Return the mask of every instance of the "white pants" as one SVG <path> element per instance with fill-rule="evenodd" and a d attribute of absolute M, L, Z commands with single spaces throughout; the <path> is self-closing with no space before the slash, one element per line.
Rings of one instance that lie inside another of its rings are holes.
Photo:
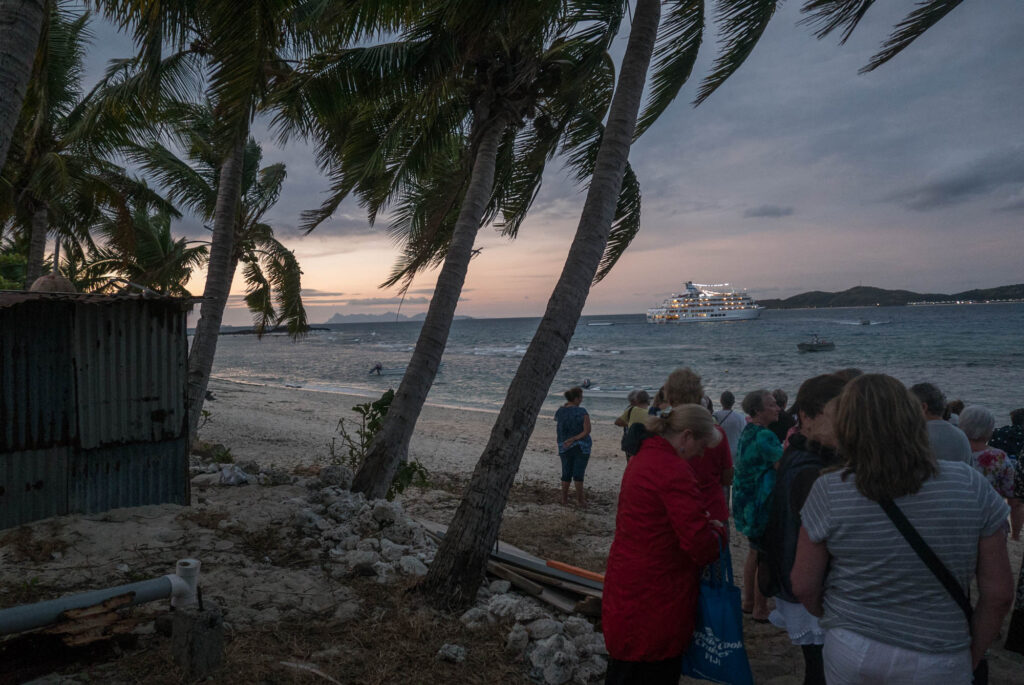
<path fill-rule="evenodd" d="M 826 681 L 830 685 L 871 685 L 875 684 L 898 685 L 970 685 L 973 679 L 970 650 L 966 648 L 960 652 L 948 654 L 938 654 L 913 651 L 876 641 L 849 630 L 838 628 L 826 631 L 823 653 Z"/>

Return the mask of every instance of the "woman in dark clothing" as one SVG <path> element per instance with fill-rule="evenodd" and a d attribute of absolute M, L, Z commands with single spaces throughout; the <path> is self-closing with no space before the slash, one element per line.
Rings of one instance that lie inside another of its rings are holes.
<path fill-rule="evenodd" d="M 602 625 L 610 660 L 605 683 L 632 683 L 650 685 L 679 682 L 682 656 L 692 637 L 696 621 L 700 568 L 716 560 L 725 537 L 721 522 L 711 520 L 703 504 L 696 476 L 687 462 L 721 439 L 710 414 L 699 405 L 683 405 L 665 409 L 646 423 L 653 436 L 644 440 L 637 454 L 627 463 L 620 492 L 615 534 L 608 560 L 602 604 Z"/>
<path fill-rule="evenodd" d="M 577 505 L 581 508 L 586 506 L 583 484 L 585 472 L 592 447 L 591 424 L 588 412 L 580 406 L 583 398 L 583 391 L 579 386 L 568 389 L 564 394 L 566 402 L 555 414 L 558 449 L 562 466 L 561 485 L 561 505 L 567 507 L 570 484 L 571 480 L 575 482 L 577 501 Z"/>
<path fill-rule="evenodd" d="M 822 470 L 838 464 L 833 420 L 838 399 L 846 382 L 841 376 L 826 374 L 809 379 L 800 386 L 793 410 L 798 418 L 799 432 L 793 435 L 780 463 L 773 495 L 771 516 L 762 542 L 763 548 L 759 561 L 759 575 L 763 594 L 776 597 L 775 608 L 769 618 L 774 625 L 786 629 L 793 644 L 802 647 L 805 663 L 804 685 L 825 685 L 823 654 L 824 632 L 817 619 L 802 606 L 793 594 L 790 579 L 801 525 L 800 512 L 812 486 Z"/>

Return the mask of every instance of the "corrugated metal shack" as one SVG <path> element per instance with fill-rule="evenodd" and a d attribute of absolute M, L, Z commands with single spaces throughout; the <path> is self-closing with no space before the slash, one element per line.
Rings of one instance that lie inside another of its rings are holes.
<path fill-rule="evenodd" d="M 190 300 L 162 297 L 0 292 L 0 529 L 51 516 L 75 512 L 92 513 L 120 507 L 162 503 L 188 503 L 189 493 L 185 393 L 187 364 L 186 319 Z"/>

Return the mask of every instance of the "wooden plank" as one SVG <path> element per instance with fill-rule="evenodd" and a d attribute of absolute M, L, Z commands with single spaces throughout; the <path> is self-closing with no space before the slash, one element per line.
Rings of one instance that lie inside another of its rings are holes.
<path fill-rule="evenodd" d="M 491 574 L 503 579 L 507 580 L 514 586 L 534 596 L 538 596 L 543 592 L 544 588 L 539 584 L 522 576 L 506 566 L 497 562 L 488 560 L 487 565 L 487 569 Z"/>
<path fill-rule="evenodd" d="M 587 579 L 602 583 L 604 582 L 604 575 L 574 566 L 563 562 L 552 560 L 547 560 L 546 566 Z"/>
<path fill-rule="evenodd" d="M 525 569 L 517 567 L 516 572 L 528 579 L 560 589 L 569 591 L 580 595 L 599 598 L 603 597 L 603 592 L 589 587 Z"/>
<path fill-rule="evenodd" d="M 543 561 L 537 562 L 530 559 L 503 552 L 492 553 L 491 557 L 505 564 L 528 569 L 552 577 L 586 586 L 596 590 L 603 590 L 603 583 L 569 573 L 550 567 Z"/>
<path fill-rule="evenodd" d="M 523 590 L 565 613 L 574 613 L 578 602 L 564 594 L 543 586 L 521 576 L 512 569 L 493 561 L 488 561 L 488 568 L 493 574 L 506 579 L 518 588 Z"/>

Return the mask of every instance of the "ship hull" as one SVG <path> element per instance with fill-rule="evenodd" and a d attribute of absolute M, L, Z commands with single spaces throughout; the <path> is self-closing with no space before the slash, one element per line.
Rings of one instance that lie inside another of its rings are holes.
<path fill-rule="evenodd" d="M 647 318 L 647 323 L 660 324 L 705 323 L 712 322 L 748 320 L 756 319 L 760 316 L 762 308 L 750 308 L 748 309 L 723 311 L 719 312 L 710 312 L 698 314 L 683 312 L 676 313 L 672 312 L 667 312 L 662 315 L 654 314 L 648 311 Z"/>

